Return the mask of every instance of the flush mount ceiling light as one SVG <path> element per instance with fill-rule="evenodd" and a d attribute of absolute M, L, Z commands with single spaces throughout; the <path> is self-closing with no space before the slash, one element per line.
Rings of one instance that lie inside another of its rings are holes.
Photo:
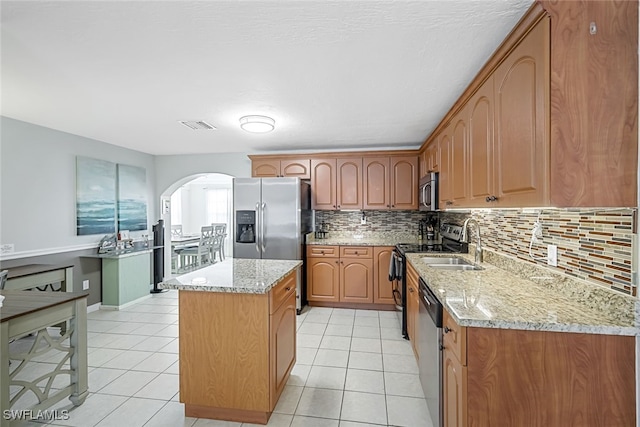
<path fill-rule="evenodd" d="M 240 118 L 240 125 L 242 129 L 248 132 L 255 133 L 265 133 L 269 132 L 273 130 L 275 126 L 275 121 L 271 118 L 266 116 L 254 115 L 246 116 Z"/>

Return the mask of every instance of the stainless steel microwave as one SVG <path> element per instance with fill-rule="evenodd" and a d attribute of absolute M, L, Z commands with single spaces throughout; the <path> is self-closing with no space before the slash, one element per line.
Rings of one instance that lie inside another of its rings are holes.
<path fill-rule="evenodd" d="M 438 173 L 433 173 L 433 172 L 421 177 L 419 184 L 419 209 L 422 211 L 434 211 L 438 210 Z"/>

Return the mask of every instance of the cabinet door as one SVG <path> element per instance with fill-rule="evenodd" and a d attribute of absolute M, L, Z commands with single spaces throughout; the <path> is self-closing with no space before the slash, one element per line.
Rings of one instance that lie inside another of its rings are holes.
<path fill-rule="evenodd" d="M 455 207 L 466 206 L 467 198 L 467 166 L 466 162 L 467 154 L 467 127 L 465 107 L 462 111 L 455 116 L 452 121 L 453 125 L 452 138 L 450 146 L 449 177 L 449 181 L 450 199 Z"/>
<path fill-rule="evenodd" d="M 469 199 L 468 206 L 477 207 L 491 207 L 491 196 L 494 196 L 493 151 L 493 95 L 493 77 L 489 77 L 478 90 L 470 100 L 468 106 L 469 144 Z"/>
<path fill-rule="evenodd" d="M 510 207 L 545 206 L 549 203 L 548 191 L 549 135 L 548 128 L 549 94 L 549 24 L 547 19 L 542 19 L 494 72 L 495 112 L 495 137 L 496 163 L 497 207 Z"/>
<path fill-rule="evenodd" d="M 365 157 L 363 160 L 363 209 L 370 210 L 385 210 L 390 208 L 389 179 L 389 157 Z"/>
<path fill-rule="evenodd" d="M 321 210 L 333 210 L 337 209 L 336 196 L 336 159 L 311 159 L 311 167 L 312 209 Z"/>
<path fill-rule="evenodd" d="M 453 353 L 445 347 L 443 354 L 443 405 L 444 427 L 467 427 L 467 422 L 466 417 L 467 413 L 466 408 L 466 401 L 467 371 L 467 367 L 461 365 Z"/>
<path fill-rule="evenodd" d="M 437 137 L 428 145 L 426 151 L 428 172 L 439 172 L 439 149 Z"/>
<path fill-rule="evenodd" d="M 373 303 L 373 294 L 372 259 L 347 259 L 340 259 L 340 302 Z"/>
<path fill-rule="evenodd" d="M 277 401 L 285 387 L 289 374 L 296 361 L 296 295 L 294 291 L 282 304 L 278 310 L 270 316 L 270 407 L 273 409 L 276 405 Z"/>
<path fill-rule="evenodd" d="M 445 128 L 439 141 L 440 160 L 439 177 L 439 209 L 445 209 L 452 206 L 450 186 L 451 176 L 450 157 L 452 140 L 451 133 L 452 126 L 450 125 Z"/>
<path fill-rule="evenodd" d="M 414 210 L 418 209 L 418 158 L 414 156 L 390 157 L 390 168 L 391 172 L 390 183 L 391 209 L 404 210 Z"/>
<path fill-rule="evenodd" d="M 280 176 L 280 160 L 276 159 L 256 159 L 252 161 L 252 177 L 276 177 Z"/>
<path fill-rule="evenodd" d="M 337 209 L 362 209 L 363 206 L 362 193 L 363 184 L 362 179 L 362 158 L 353 158 L 351 159 L 337 159 Z"/>
<path fill-rule="evenodd" d="M 374 292 L 373 294 L 374 298 L 373 302 L 379 304 L 394 304 L 393 291 L 398 285 L 397 280 L 391 281 L 388 280 L 391 255 L 393 251 L 393 247 L 374 247 L 374 259 L 373 268 L 374 272 L 373 281 Z"/>
<path fill-rule="evenodd" d="M 311 175 L 310 170 L 310 165 L 311 161 L 308 159 L 291 159 L 287 160 L 280 160 L 280 168 L 281 176 L 286 177 L 298 177 L 301 179 L 310 179 Z"/>
<path fill-rule="evenodd" d="M 422 177 L 426 175 L 429 171 L 429 165 L 428 152 L 426 148 L 420 152 L 419 155 L 419 177 Z"/>
<path fill-rule="evenodd" d="M 339 262 L 338 258 L 307 258 L 307 297 L 309 301 L 339 301 L 339 296 L 338 285 L 340 277 L 339 272 Z"/>

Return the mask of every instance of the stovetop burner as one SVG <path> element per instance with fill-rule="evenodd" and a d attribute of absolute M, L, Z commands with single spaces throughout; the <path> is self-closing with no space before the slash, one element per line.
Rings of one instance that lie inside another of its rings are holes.
<path fill-rule="evenodd" d="M 429 242 L 420 244 L 414 243 L 405 243 L 397 244 L 396 247 L 397 251 L 402 255 L 409 253 L 425 253 L 429 252 L 452 253 L 464 253 L 468 252 L 468 244 L 460 240 L 462 229 L 462 227 L 455 224 L 447 223 L 443 223 L 439 229 L 442 243 Z"/>

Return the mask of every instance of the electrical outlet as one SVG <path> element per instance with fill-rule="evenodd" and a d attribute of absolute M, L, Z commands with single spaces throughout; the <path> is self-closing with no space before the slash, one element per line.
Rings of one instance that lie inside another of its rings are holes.
<path fill-rule="evenodd" d="M 542 227 L 541 223 L 536 221 L 532 230 L 532 239 L 534 243 L 538 243 L 542 238 L 543 237 L 542 232 Z"/>
<path fill-rule="evenodd" d="M 366 218 L 364 215 L 361 219 L 361 225 L 366 225 L 367 221 L 366 222 Z"/>
<path fill-rule="evenodd" d="M 0 247 L 0 254 L 6 254 L 13 253 L 15 249 L 14 246 L 14 244 L 1 244 Z"/>
<path fill-rule="evenodd" d="M 83 280 L 82 285 L 83 290 L 88 290 L 89 288 L 89 280 Z"/>
<path fill-rule="evenodd" d="M 557 267 L 558 263 L 557 256 L 557 246 L 555 245 L 548 245 L 547 248 L 547 264 L 552 266 Z"/>

